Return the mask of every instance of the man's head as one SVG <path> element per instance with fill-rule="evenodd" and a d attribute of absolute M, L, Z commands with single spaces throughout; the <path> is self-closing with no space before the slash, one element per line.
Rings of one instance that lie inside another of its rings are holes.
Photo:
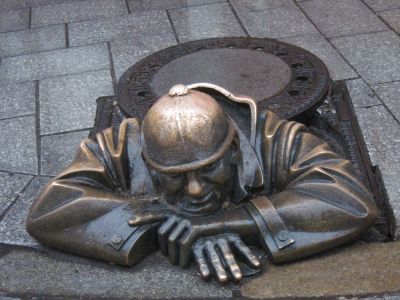
<path fill-rule="evenodd" d="M 235 169 L 239 156 L 237 135 L 233 125 L 216 101 L 210 95 L 189 89 L 182 85 L 177 85 L 171 88 L 169 94 L 163 96 L 150 108 L 143 121 L 143 134 L 144 138 L 143 155 L 153 177 L 170 203 L 175 205 L 183 212 L 190 215 L 204 215 L 212 213 L 220 209 L 231 191 Z"/>

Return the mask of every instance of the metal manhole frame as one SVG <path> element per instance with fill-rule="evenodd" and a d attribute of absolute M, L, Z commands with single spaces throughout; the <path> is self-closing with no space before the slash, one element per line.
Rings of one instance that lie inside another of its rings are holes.
<path fill-rule="evenodd" d="M 146 57 L 127 69 L 118 81 L 116 89 L 116 100 L 124 113 L 131 117 L 142 119 L 148 109 L 159 98 L 151 88 L 150 83 L 155 73 L 164 66 L 173 60 L 188 54 L 207 49 L 219 49 L 223 48 L 246 49 L 265 52 L 276 56 L 284 61 L 290 67 L 292 74 L 289 84 L 276 95 L 266 99 L 259 100 L 258 105 L 259 110 L 269 109 L 277 113 L 279 117 L 287 119 L 299 116 L 313 110 L 325 98 L 329 91 L 331 83 L 329 73 L 324 63 L 315 55 L 299 47 L 273 39 L 244 37 L 225 37 L 192 41 L 176 45 L 156 52 Z"/>

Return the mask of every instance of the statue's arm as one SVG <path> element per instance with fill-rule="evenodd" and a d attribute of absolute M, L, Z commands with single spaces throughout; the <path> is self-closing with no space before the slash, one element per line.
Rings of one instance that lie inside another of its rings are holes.
<path fill-rule="evenodd" d="M 304 126 L 298 123 L 280 120 L 273 113 L 268 113 L 262 133 L 261 140 L 264 171 L 266 175 L 266 185 L 268 192 L 271 196 L 252 199 L 247 206 L 253 217 L 261 234 L 264 246 L 270 254 L 271 259 L 277 262 L 285 261 L 310 255 L 355 239 L 367 228 L 372 224 L 376 216 L 376 208 L 373 198 L 363 185 L 357 180 L 351 163 L 333 152 L 326 143 L 308 132 Z"/>
<path fill-rule="evenodd" d="M 82 142 L 73 163 L 46 186 L 39 197 L 32 206 L 27 221 L 27 229 L 30 234 L 48 246 L 75 254 L 104 260 L 125 265 L 132 264 L 144 254 L 134 250 L 135 245 L 148 238 L 148 232 L 152 230 L 150 226 L 130 227 L 126 222 L 132 215 L 132 206 L 134 201 L 128 194 L 130 182 L 130 175 L 134 166 L 130 156 L 134 156 L 140 144 L 140 131 L 138 122 L 132 118 L 123 122 L 118 129 L 110 128 L 96 135 L 96 141 L 88 139 Z"/>

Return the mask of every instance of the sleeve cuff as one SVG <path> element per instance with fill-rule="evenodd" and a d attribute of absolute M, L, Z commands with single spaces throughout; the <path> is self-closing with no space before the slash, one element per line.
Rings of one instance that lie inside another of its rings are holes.
<path fill-rule="evenodd" d="M 261 196 L 251 199 L 245 206 L 247 210 L 253 218 L 257 226 L 261 238 L 262 244 L 266 251 L 270 253 L 271 257 L 274 257 L 278 255 L 279 251 L 294 243 L 295 241 L 286 227 L 283 221 L 272 204 L 267 197 Z"/>

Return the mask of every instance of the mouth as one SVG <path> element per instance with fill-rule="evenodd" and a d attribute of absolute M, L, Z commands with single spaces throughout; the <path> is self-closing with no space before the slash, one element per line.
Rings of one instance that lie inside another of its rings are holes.
<path fill-rule="evenodd" d="M 181 203 L 180 208 L 183 213 L 189 216 L 203 216 L 208 215 L 215 212 L 220 209 L 220 200 L 221 194 L 216 191 L 212 190 L 203 196 L 199 198 L 187 198 Z"/>

